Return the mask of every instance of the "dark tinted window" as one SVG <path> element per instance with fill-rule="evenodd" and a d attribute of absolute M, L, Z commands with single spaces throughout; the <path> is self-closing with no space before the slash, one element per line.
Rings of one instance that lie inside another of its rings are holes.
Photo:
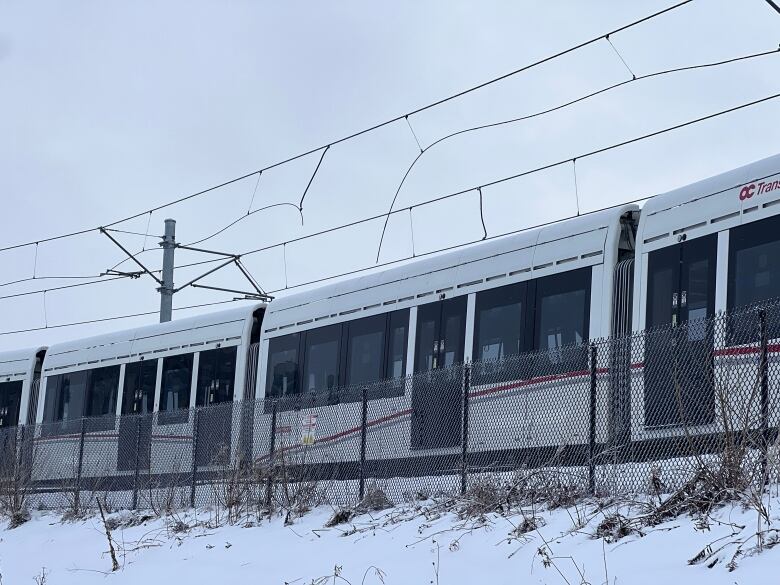
<path fill-rule="evenodd" d="M 780 297 L 780 215 L 743 225 L 730 230 L 729 249 L 728 294 L 727 305 L 729 311 L 737 310 Z M 758 321 L 752 317 L 736 317 L 730 328 L 729 343 L 733 344 L 753 342 L 758 339 Z M 780 324 L 771 314 L 767 320 L 769 337 L 774 338 L 780 336 Z"/>
<path fill-rule="evenodd" d="M 17 425 L 19 416 L 23 381 L 16 381 L 0 383 L 0 428 L 8 427 Z"/>
<path fill-rule="evenodd" d="M 370 317 L 353 321 L 348 324 L 347 373 L 346 384 L 363 384 L 383 379 L 383 364 L 387 318 L 386 314 Z"/>
<path fill-rule="evenodd" d="M 298 333 L 272 338 L 269 343 L 269 350 L 266 387 L 266 397 L 280 397 L 299 393 L 299 353 L 300 335 Z"/>
<path fill-rule="evenodd" d="M 196 406 L 201 406 L 232 401 L 234 394 L 235 370 L 236 366 L 237 346 L 225 348 L 219 348 L 202 352 L 199 359 L 196 401 Z"/>
<path fill-rule="evenodd" d="M 406 365 L 408 332 L 409 310 L 401 310 L 390 313 L 389 334 L 389 338 L 387 346 L 387 359 L 384 377 L 391 378 L 398 378 L 405 376 Z"/>
<path fill-rule="evenodd" d="M 303 392 L 319 392 L 336 388 L 339 384 L 341 325 L 334 325 L 308 331 L 305 336 Z"/>
<path fill-rule="evenodd" d="M 584 268 L 535 280 L 535 324 L 534 349 L 544 352 L 537 360 L 536 375 L 542 375 L 587 369 L 587 349 L 581 346 L 588 338 L 591 268 Z"/>
<path fill-rule="evenodd" d="M 48 377 L 46 389 L 46 401 L 44 415 L 44 422 L 53 422 L 74 420 L 83 417 L 87 382 L 87 371 L 80 371 Z"/>
<path fill-rule="evenodd" d="M 512 355 L 517 355 L 523 351 L 525 298 L 526 286 L 524 282 L 477 293 L 476 298 L 475 326 L 473 360 L 482 361 L 498 360 Z"/>
<path fill-rule="evenodd" d="M 145 414 L 153 412 L 154 396 L 156 384 L 158 360 L 154 360 L 126 363 L 123 396 L 122 414 Z"/>
<path fill-rule="evenodd" d="M 163 359 L 162 382 L 158 420 L 159 424 L 168 424 L 188 421 L 188 414 L 186 410 L 190 405 L 189 401 L 191 385 L 193 361 L 193 354 L 185 354 L 181 355 L 170 356 Z"/>
<path fill-rule="evenodd" d="M 116 365 L 96 369 L 89 371 L 87 389 L 87 398 L 85 408 L 85 416 L 92 417 L 108 417 L 103 422 L 96 421 L 90 425 L 91 430 L 102 430 L 113 428 L 119 382 L 120 366 Z"/>

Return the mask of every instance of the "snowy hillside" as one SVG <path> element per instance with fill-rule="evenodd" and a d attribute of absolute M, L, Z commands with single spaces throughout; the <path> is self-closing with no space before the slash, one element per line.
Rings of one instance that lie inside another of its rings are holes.
<path fill-rule="evenodd" d="M 653 526 L 629 525 L 624 519 L 640 517 L 626 507 L 605 502 L 548 510 L 515 509 L 507 515 L 487 514 L 462 519 L 453 503 L 444 505 L 427 501 L 413 507 L 360 515 L 341 525 L 326 527 L 334 511 L 322 506 L 285 526 L 281 516 L 257 525 L 213 526 L 214 516 L 206 510 L 165 519 L 122 513 L 107 516 L 117 548 L 118 571 L 112 573 L 104 525 L 99 516 L 65 522 L 59 515 L 36 512 L 31 520 L 17 528 L 0 530 L 0 569 L 3 585 L 42 583 L 54 585 L 202 583 L 317 584 L 333 583 L 407 585 L 432 583 L 441 585 L 542 583 L 637 584 L 681 583 L 740 584 L 772 582 L 780 561 L 780 549 L 774 548 L 778 533 L 772 527 L 780 525 L 779 499 L 764 499 L 771 523 L 760 521 L 756 509 L 733 503 L 704 516 L 683 515 Z"/>

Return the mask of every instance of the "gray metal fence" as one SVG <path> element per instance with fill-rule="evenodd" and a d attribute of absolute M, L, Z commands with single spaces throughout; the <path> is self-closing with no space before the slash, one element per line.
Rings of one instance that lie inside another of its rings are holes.
<path fill-rule="evenodd" d="M 459 365 L 362 386 L 143 416 L 104 417 L 0 430 L 0 495 L 3 503 L 24 496 L 33 507 L 84 509 L 99 495 L 118 508 L 164 508 L 215 504 L 241 496 L 257 502 L 258 507 L 306 489 L 311 496 L 346 506 L 361 501 L 369 490 L 381 490 L 393 503 L 435 494 L 464 492 L 485 476 L 513 477 L 515 484 L 531 490 L 545 481 L 582 493 L 617 494 L 673 490 L 704 469 L 728 483 L 761 484 L 779 479 L 776 449 L 780 384 L 780 344 L 770 340 L 780 338 L 780 304 L 774 303 L 737 313 L 583 345 Z"/>

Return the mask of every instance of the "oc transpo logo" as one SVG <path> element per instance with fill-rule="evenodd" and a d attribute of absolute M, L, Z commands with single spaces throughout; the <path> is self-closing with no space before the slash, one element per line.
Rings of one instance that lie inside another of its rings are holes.
<path fill-rule="evenodd" d="M 773 181 L 763 181 L 756 183 L 751 183 L 744 186 L 740 189 L 739 196 L 740 201 L 744 201 L 751 198 L 755 195 L 760 195 L 780 188 L 780 180 Z"/>
<path fill-rule="evenodd" d="M 751 184 L 749 185 L 743 186 L 739 194 L 739 199 L 742 201 L 746 200 L 752 197 L 754 193 L 755 188 L 755 184 Z"/>

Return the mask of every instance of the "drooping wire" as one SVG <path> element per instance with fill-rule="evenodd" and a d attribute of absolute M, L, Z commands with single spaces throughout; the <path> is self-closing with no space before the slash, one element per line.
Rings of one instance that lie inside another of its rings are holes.
<path fill-rule="evenodd" d="M 484 188 L 557 167 L 571 162 L 575 158 L 580 159 L 589 157 L 664 134 L 673 131 L 775 99 L 780 98 L 779 93 L 723 110 L 640 136 L 551 163 L 475 186 L 423 201 L 410 207 L 420 207 L 462 195 L 480 188 Z M 279 243 L 273 244 L 245 252 L 240 255 L 245 256 L 321 235 L 379 219 L 386 218 L 388 214 L 380 214 L 323 230 Z M 370 269 L 370 267 L 357 271 L 304 283 L 308 285 Z M 389 212 L 389 216 L 405 211 L 407 207 Z M 387 263 L 375 265 L 374 268 L 387 265 Z M 540 227 L 548 224 L 541 224 L 533 227 Z M 270 295 L 279 291 L 270 291 Z M 305 286 L 301 284 L 295 286 Z"/>
<path fill-rule="evenodd" d="M 575 198 L 577 216 L 580 216 L 580 208 L 579 197 L 577 176 L 576 163 L 576 158 L 572 159 L 573 177 L 574 184 Z"/>
<path fill-rule="evenodd" d="M 620 60 L 628 71 L 631 76 L 635 80 L 637 76 L 629 66 L 625 60 L 615 46 L 609 36 L 608 34 L 605 38 L 606 40 L 612 48 L 615 53 Z"/>
<path fill-rule="evenodd" d="M 625 31 L 683 7 L 694 0 L 683 0 L 672 5 L 597 36 L 501 75 L 467 88 L 433 102 L 327 143 L 278 161 L 261 168 L 201 190 L 169 201 L 151 208 L 105 224 L 101 227 L 111 227 L 137 218 L 206 194 L 250 177 L 261 171 L 267 171 L 315 153 L 325 148 L 339 144 L 400 121 L 406 117 L 420 113 L 484 88 L 584 48 L 601 40 L 608 35 L 612 35 Z M 98 230 L 100 226 L 94 227 L 43 238 L 38 238 L 38 242 L 43 243 L 85 234 Z M 0 252 L 32 245 L 33 241 L 0 247 Z"/>
<path fill-rule="evenodd" d="M 38 257 L 39 245 L 36 241 L 35 248 L 34 263 L 33 274 L 32 279 L 35 280 L 37 275 L 37 263 Z"/>
<path fill-rule="evenodd" d="M 298 207 L 301 214 L 302 223 L 303 221 L 303 203 L 308 192 L 316 175 L 319 170 L 324 158 L 330 147 L 328 144 L 324 149 L 316 166 L 301 197 Z"/>
<path fill-rule="evenodd" d="M 571 157 L 506 176 L 487 182 L 423 201 L 409 206 L 413 208 L 429 205 L 468 193 L 475 190 L 482 189 L 570 163 L 575 159 L 583 159 L 680 129 L 779 98 L 780 93 L 771 95 L 735 106 L 655 131 Z M 280 242 L 260 247 L 238 254 L 242 257 L 255 254 L 282 246 L 284 249 L 286 286 L 284 290 L 304 285 L 300 284 L 290 288 L 287 273 L 286 250 L 287 245 L 381 219 L 387 220 L 387 216 L 407 211 L 406 207 L 401 209 L 364 218 Z M 193 266 L 213 262 L 213 259 L 184 265 L 178 267 Z M 94 282 L 72 285 L 68 287 L 81 286 L 107 281 L 112 279 L 104 279 Z M 315 284 L 339 276 L 335 276 L 309 282 L 304 284 Z M 40 293 L 42 291 L 32 291 L 11 296 L 21 296 Z M 115 278 L 125 278 L 121 276 Z"/>
<path fill-rule="evenodd" d="M 246 215 L 250 215 L 251 210 L 260 182 L 262 175 L 262 170 L 257 173 L 257 178 L 252 195 L 247 211 Z"/>
<path fill-rule="evenodd" d="M 477 189 L 478 193 L 479 206 L 480 214 L 480 218 L 484 234 L 482 240 L 485 240 L 488 236 L 487 230 L 484 217 L 483 200 L 482 188 L 480 187 Z"/>
<path fill-rule="evenodd" d="M 605 87 L 555 106 L 530 114 L 497 122 L 476 126 L 456 131 L 446 135 L 426 146 L 424 150 L 415 157 L 405 172 L 395 192 L 388 211 L 392 211 L 401 191 L 412 171 L 423 156 L 436 146 L 455 137 L 465 134 L 482 130 L 516 123 L 555 112 L 600 95 L 635 82 L 677 73 L 720 66 L 779 53 L 780 48 L 778 48 L 719 61 L 662 70 L 619 82 Z M 376 261 L 378 261 L 387 225 L 385 221 L 378 249 Z"/>
<path fill-rule="evenodd" d="M 412 258 L 416 257 L 415 247 L 414 230 L 413 218 L 412 207 L 409 207 L 409 214 L 410 232 L 412 251 Z"/>
<path fill-rule="evenodd" d="M 408 114 L 405 118 L 405 119 L 413 137 L 418 146 L 420 153 L 424 152 L 424 150 L 413 128 L 409 119 L 409 118 Z"/>

